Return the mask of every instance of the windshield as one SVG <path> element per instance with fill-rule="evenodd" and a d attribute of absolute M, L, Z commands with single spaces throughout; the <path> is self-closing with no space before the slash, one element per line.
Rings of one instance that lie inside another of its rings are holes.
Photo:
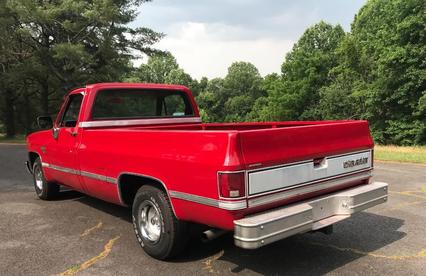
<path fill-rule="evenodd" d="M 93 120 L 128 119 L 172 117 L 190 117 L 195 115 L 186 94 L 182 91 L 170 90 L 152 90 L 130 89 L 112 89 L 110 90 L 102 90 L 97 93 L 92 110 L 91 116 Z"/>

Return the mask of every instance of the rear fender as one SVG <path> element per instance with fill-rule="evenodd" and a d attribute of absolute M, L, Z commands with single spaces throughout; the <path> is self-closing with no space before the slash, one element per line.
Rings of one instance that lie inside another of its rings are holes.
<path fill-rule="evenodd" d="M 177 217 L 169 192 L 169 190 L 164 182 L 158 178 L 151 176 L 143 174 L 130 172 L 121 172 L 117 180 L 117 184 L 118 194 L 120 201 L 124 206 L 129 206 L 131 202 L 127 199 L 128 195 L 126 195 L 126 185 L 137 185 L 138 189 L 144 185 L 152 185 L 156 186 L 166 192 L 166 194 L 172 208 L 173 213 Z M 126 182 L 125 177 L 128 176 L 135 177 L 140 179 L 140 183 L 134 184 L 136 183 L 130 183 Z"/>

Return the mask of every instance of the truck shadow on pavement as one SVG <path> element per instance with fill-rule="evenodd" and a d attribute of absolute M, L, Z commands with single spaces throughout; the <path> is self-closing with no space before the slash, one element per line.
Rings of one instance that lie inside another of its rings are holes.
<path fill-rule="evenodd" d="M 307 233 L 294 236 L 256 250 L 245 250 L 233 246 L 232 234 L 212 245 L 216 250 L 211 260 L 215 263 L 228 263 L 227 267 L 234 273 L 251 271 L 266 275 L 321 275 L 336 269 L 359 258 L 367 255 L 405 237 L 406 233 L 397 230 L 404 224 L 404 220 L 363 212 L 353 216 L 353 217 L 334 226 L 334 234 L 326 235 L 322 233 Z M 197 258 L 198 250 L 203 251 L 203 247 L 191 252 L 192 258 Z M 216 268 L 210 261 L 211 271 L 220 271 L 220 265 Z"/>
<path fill-rule="evenodd" d="M 366 212 L 362 212 L 354 215 L 350 218 L 335 225 L 333 234 L 327 235 L 320 233 L 307 233 L 294 236 L 256 250 L 246 250 L 235 247 L 233 241 L 232 232 L 210 242 L 204 243 L 197 239 L 193 239 L 185 252 L 170 263 L 182 263 L 198 261 L 203 261 L 210 272 L 234 273 L 251 271 L 266 275 L 275 274 L 323 274 L 334 270 L 395 242 L 405 237 L 407 234 L 398 230 L 404 225 L 404 220 Z M 131 223 L 131 213 L 129 208 L 121 207 L 87 196 L 82 196 L 78 193 L 74 192 L 68 196 L 74 195 L 76 200 L 95 209 L 121 219 L 129 223 L 129 235 L 133 234 Z M 386 253 L 379 251 L 383 258 L 386 258 Z"/>

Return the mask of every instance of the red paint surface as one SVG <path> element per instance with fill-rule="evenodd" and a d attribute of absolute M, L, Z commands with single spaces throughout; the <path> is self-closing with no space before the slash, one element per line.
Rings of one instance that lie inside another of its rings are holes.
<path fill-rule="evenodd" d="M 43 162 L 55 165 L 117 178 L 124 172 L 141 174 L 162 180 L 168 190 L 178 191 L 210 198 L 218 199 L 217 171 L 246 170 L 250 164 L 262 163 L 257 168 L 317 158 L 352 151 L 372 148 L 373 144 L 367 121 L 314 121 L 312 122 L 286 122 L 207 124 L 191 124 L 97 128 L 82 129 L 77 126 L 72 128 L 62 127 L 58 139 L 54 139 L 50 130 L 33 133 L 27 137 L 28 151 L 40 155 Z M 285 201 L 249 209 L 230 211 L 177 199 L 171 199 L 177 218 L 192 221 L 229 230 L 233 229 L 233 220 L 241 218 L 248 214 L 279 206 L 331 191 L 327 190 Z M 46 178 L 107 201 L 120 204 L 117 185 L 94 179 L 44 168 Z M 106 83 L 92 85 L 71 92 L 70 94 L 85 93 L 78 121 L 90 121 L 90 112 L 96 94 L 100 89 L 125 88 L 158 89 L 160 94 L 162 89 L 174 89 L 186 92 L 193 106 L 195 114 L 199 116 L 198 109 L 190 92 L 186 87 L 175 85 Z M 66 100 L 54 124 L 58 125 Z M 363 183 L 347 183 L 346 187 Z M 44 153 L 39 149 L 43 146 L 47 147 Z M 70 132 L 77 132 L 76 137 L 72 136 Z"/>

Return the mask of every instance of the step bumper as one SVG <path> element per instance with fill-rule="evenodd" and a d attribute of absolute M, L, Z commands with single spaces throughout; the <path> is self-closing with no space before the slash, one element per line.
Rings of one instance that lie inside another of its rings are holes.
<path fill-rule="evenodd" d="M 247 249 L 255 249 L 274 242 L 296 234 L 320 229 L 350 217 L 354 213 L 364 210 L 387 201 L 388 193 L 388 183 L 374 182 L 369 184 L 331 194 L 293 205 L 271 210 L 234 221 L 234 239 L 236 246 Z"/>

